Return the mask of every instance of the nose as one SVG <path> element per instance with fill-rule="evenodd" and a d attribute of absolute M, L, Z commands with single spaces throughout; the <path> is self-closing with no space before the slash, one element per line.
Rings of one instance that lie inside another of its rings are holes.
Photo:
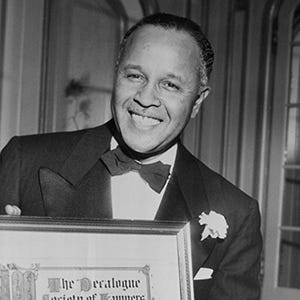
<path fill-rule="evenodd" d="M 149 107 L 153 106 L 158 107 L 160 106 L 161 102 L 156 90 L 155 86 L 148 83 L 139 88 L 134 97 L 134 101 L 141 105 L 143 107 Z"/>

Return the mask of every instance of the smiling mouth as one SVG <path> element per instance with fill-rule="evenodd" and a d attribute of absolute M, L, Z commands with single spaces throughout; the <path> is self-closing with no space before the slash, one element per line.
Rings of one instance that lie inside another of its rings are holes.
<path fill-rule="evenodd" d="M 163 121 L 157 118 L 152 117 L 139 114 L 136 113 L 132 111 L 128 112 L 130 113 L 132 119 L 138 126 L 149 127 L 157 125 L 161 123 Z"/>

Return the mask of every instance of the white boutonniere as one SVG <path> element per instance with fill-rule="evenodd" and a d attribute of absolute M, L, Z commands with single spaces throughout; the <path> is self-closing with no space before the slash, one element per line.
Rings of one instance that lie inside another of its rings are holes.
<path fill-rule="evenodd" d="M 210 236 L 215 239 L 216 238 L 225 239 L 227 235 L 227 230 L 229 226 L 228 225 L 224 216 L 215 212 L 216 211 L 211 211 L 207 214 L 203 212 L 199 217 L 199 224 L 201 225 L 205 225 L 205 227 L 202 233 L 201 242 L 205 239 L 209 236 Z"/>

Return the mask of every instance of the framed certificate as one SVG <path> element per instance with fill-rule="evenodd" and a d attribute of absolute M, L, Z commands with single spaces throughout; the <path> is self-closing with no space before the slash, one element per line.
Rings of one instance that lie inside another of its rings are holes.
<path fill-rule="evenodd" d="M 190 238 L 189 224 L 181 222 L 130 221 L 108 220 L 59 219 L 34 217 L 16 217 L 2 216 L 0 220 L 0 300 L 7 300 L 118 300 L 163 300 L 167 299 L 178 300 L 193 300 L 193 295 Z"/>

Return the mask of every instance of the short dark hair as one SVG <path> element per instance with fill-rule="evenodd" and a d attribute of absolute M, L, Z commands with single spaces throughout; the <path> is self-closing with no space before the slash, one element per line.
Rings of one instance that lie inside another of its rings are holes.
<path fill-rule="evenodd" d="M 200 50 L 200 58 L 201 64 L 200 69 L 201 83 L 206 84 L 209 76 L 211 72 L 214 58 L 214 53 L 210 43 L 203 32 L 200 26 L 191 20 L 187 18 L 165 13 L 157 13 L 145 17 L 138 22 L 129 29 L 124 36 L 122 41 L 120 45 L 119 56 L 117 63 L 117 67 L 122 58 L 125 49 L 127 44 L 128 38 L 138 29 L 144 26 L 149 25 L 157 26 L 161 27 L 165 29 L 174 29 L 179 31 L 183 31 L 190 35 L 196 42 Z"/>

